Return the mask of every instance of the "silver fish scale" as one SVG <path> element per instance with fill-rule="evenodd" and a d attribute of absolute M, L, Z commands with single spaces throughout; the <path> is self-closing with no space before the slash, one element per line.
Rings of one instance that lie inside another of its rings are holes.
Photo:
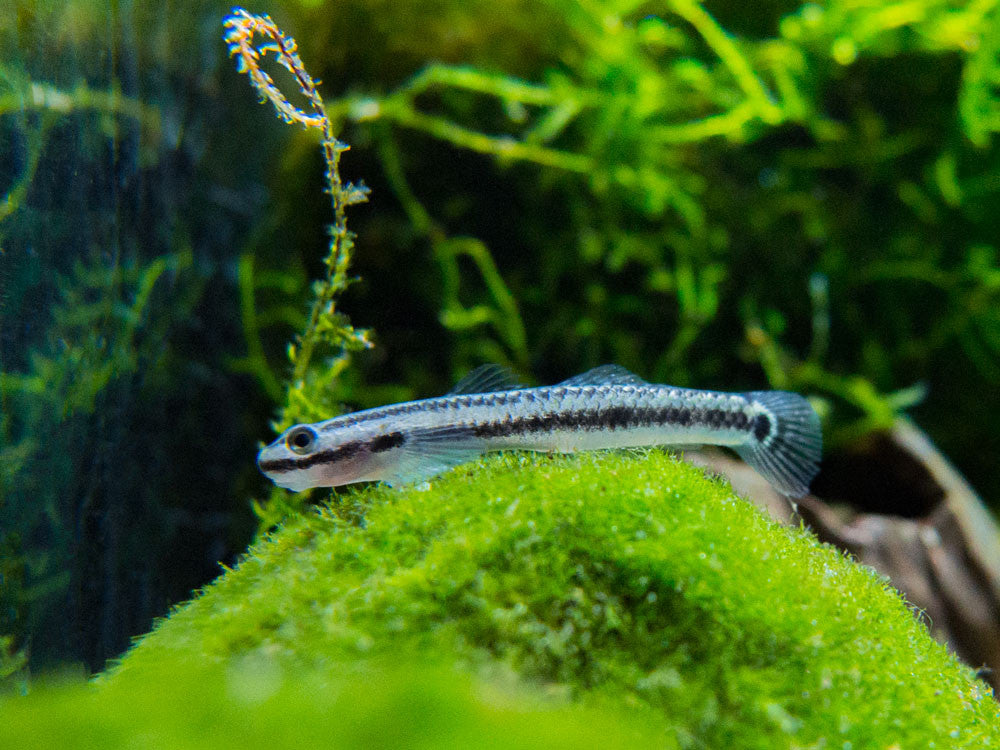
<path fill-rule="evenodd" d="M 331 419 L 318 425 L 320 431 L 393 419 L 398 428 L 434 426 L 446 427 L 449 423 L 467 425 L 482 421 L 494 422 L 499 419 L 513 419 L 548 413 L 570 414 L 583 411 L 599 411 L 616 407 L 665 409 L 670 407 L 698 412 L 713 409 L 736 413 L 743 412 L 750 416 L 750 404 L 746 398 L 738 394 L 674 388 L 665 386 L 601 385 L 556 386 L 478 394 L 439 397 L 372 409 Z"/>
<path fill-rule="evenodd" d="M 486 440 L 494 447 L 534 447 L 538 449 L 577 450 L 593 447 L 618 447 L 662 442 L 664 438 L 684 438 L 685 442 L 713 442 L 719 444 L 731 444 L 745 440 L 754 415 L 750 402 L 743 396 L 707 391 L 696 391 L 659 386 L 606 385 L 548 387 L 483 394 L 453 396 L 414 402 L 405 409 L 390 407 L 348 417 L 349 422 L 382 422 L 404 432 L 413 431 L 415 437 L 430 431 L 449 431 L 456 436 Z M 345 426 L 345 422 L 333 420 L 329 427 Z M 604 433 L 606 437 L 593 439 L 593 433 Z"/>

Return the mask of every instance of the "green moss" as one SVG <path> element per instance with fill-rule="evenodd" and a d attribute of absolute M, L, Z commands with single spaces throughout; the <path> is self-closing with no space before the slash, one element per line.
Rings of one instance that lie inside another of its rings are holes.
<path fill-rule="evenodd" d="M 80 685 L 44 689 L 2 706 L 4 746 L 24 750 L 63 747 L 112 749 L 116 748 L 213 749 L 229 747 L 245 750 L 284 748 L 420 748 L 425 747 L 580 748 L 599 735 L 603 746 L 622 749 L 657 742 L 649 726 L 633 721 L 622 727 L 621 717 L 609 711 L 559 704 L 510 683 L 478 680 L 439 668 L 416 667 L 406 670 L 382 666 L 338 676 L 314 670 L 293 675 L 272 664 L 250 658 L 229 667 L 193 667 L 185 671 L 147 672 L 140 677 L 129 676 L 101 689 Z"/>
<path fill-rule="evenodd" d="M 386 662 L 427 663 L 472 674 L 472 681 L 505 673 L 587 710 L 629 714 L 622 726 L 660 724 L 659 733 L 680 745 L 765 747 L 818 746 L 984 747 L 1000 726 L 990 691 L 931 638 L 883 578 L 818 542 L 806 531 L 779 527 L 716 481 L 658 451 L 641 454 L 588 454 L 560 459 L 531 455 L 503 455 L 478 465 L 462 466 L 426 487 L 395 491 L 374 487 L 342 495 L 339 506 L 296 520 L 252 549 L 245 560 L 156 627 L 114 669 L 88 705 L 91 719 L 116 711 L 124 685 L 155 683 L 157 691 L 188 688 L 193 664 L 239 665 L 249 658 L 287 675 L 290 686 L 274 700 L 287 701 L 307 725 L 314 699 L 301 708 L 295 699 L 310 680 L 325 679 L 365 696 L 382 681 L 406 693 L 406 669 L 372 677 Z M 430 684 L 426 700 L 469 713 L 471 699 L 455 692 L 433 697 L 446 679 L 417 672 L 413 685 Z M 198 696 L 207 711 L 231 712 L 233 698 L 224 689 Z M 358 721 L 375 721 L 364 701 L 351 707 Z M 34 713 L 36 722 L 48 714 L 41 699 Z M 134 722 L 155 722 L 140 711 L 131 713 Z M 29 733 L 32 721 L 16 724 Z"/>

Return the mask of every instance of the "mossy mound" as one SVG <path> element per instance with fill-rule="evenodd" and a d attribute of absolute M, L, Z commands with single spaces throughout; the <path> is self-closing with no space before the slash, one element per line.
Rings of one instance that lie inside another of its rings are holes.
<path fill-rule="evenodd" d="M 886 580 L 817 542 L 808 532 L 777 526 L 723 485 L 658 450 L 642 454 L 588 454 L 566 458 L 514 454 L 459 468 L 422 489 L 369 488 L 344 496 L 341 507 L 294 521 L 248 553 L 247 559 L 161 623 L 130 652 L 95 693 L 93 719 L 115 707 L 110 694 L 143 683 L 170 694 L 173 672 L 180 687 L 189 682 L 193 664 L 235 665 L 254 658 L 281 671 L 286 692 L 299 680 L 332 680 L 331 702 L 345 690 L 356 695 L 358 713 L 387 663 L 424 664 L 465 674 L 459 681 L 515 675 L 522 690 L 538 690 L 579 711 L 613 712 L 637 732 L 655 731 L 666 745 L 720 747 L 985 747 L 1000 739 L 998 710 L 987 689 L 927 634 Z M 223 716 L 232 715 L 230 690 L 213 691 L 199 697 Z M 397 667 L 385 680 L 397 686 L 409 667 Z M 445 690 L 439 705 L 462 704 Z M 45 717 L 44 701 L 39 698 L 37 719 Z"/>

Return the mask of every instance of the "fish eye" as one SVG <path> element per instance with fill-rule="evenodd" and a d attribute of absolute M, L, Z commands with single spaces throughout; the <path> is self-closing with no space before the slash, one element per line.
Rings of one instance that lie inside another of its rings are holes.
<path fill-rule="evenodd" d="M 298 454 L 304 454 L 309 452 L 312 448 L 317 437 L 316 433 L 310 426 L 301 425 L 290 430 L 285 439 L 286 446 L 292 451 Z"/>

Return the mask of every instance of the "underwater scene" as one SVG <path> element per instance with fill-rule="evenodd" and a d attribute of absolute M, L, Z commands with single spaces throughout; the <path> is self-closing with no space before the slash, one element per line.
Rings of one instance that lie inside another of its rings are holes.
<path fill-rule="evenodd" d="M 212 0 L 9 0 L 0 5 L 0 748 L 419 747 L 1000 748 L 1000 477 L 1000 167 L 1000 0 L 913 0 L 743 3 L 730 0 L 263 0 L 240 7 Z"/>

